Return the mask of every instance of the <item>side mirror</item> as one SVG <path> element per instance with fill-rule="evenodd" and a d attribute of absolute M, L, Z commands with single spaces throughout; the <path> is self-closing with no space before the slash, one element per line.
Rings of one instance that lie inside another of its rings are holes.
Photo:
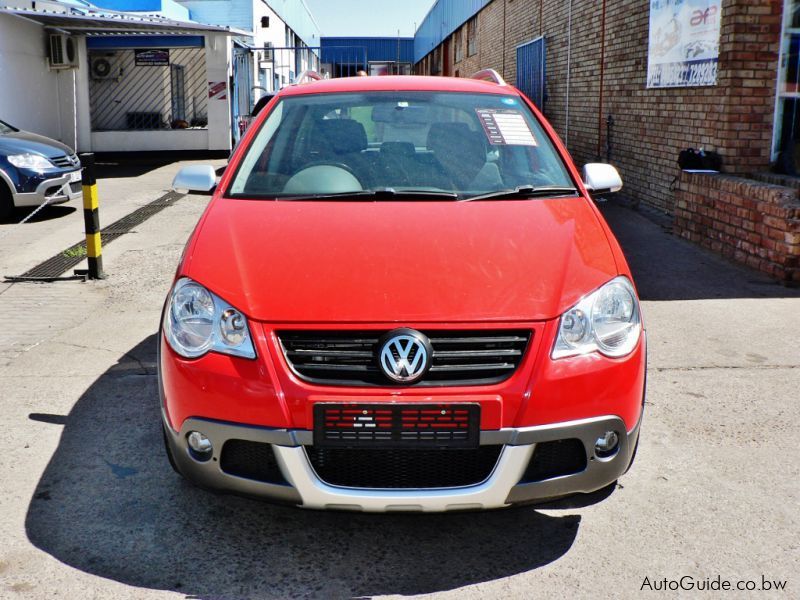
<path fill-rule="evenodd" d="M 213 191 L 216 186 L 216 174 L 214 168 L 209 165 L 193 165 L 182 167 L 173 180 L 172 185 L 172 189 L 179 192 L 200 193 L 209 193 Z"/>
<path fill-rule="evenodd" d="M 623 186 L 622 180 L 616 168 L 611 165 L 603 163 L 588 163 L 583 168 L 583 181 L 586 188 L 595 195 L 602 195 L 617 192 L 621 190 Z"/>

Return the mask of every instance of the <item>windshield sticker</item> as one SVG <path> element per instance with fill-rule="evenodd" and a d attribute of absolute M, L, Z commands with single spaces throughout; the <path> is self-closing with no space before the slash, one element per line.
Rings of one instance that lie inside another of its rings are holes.
<path fill-rule="evenodd" d="M 519 110 L 507 109 L 476 109 L 488 139 L 492 145 L 511 145 L 534 146 L 538 145 L 533 133 L 523 115 Z"/>
<path fill-rule="evenodd" d="M 501 101 L 505 104 L 510 106 L 514 106 L 518 103 L 515 99 L 511 98 L 503 98 Z"/>

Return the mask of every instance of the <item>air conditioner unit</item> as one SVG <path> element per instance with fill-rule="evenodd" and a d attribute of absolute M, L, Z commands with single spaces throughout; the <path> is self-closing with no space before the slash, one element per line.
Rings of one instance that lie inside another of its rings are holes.
<path fill-rule="evenodd" d="M 49 34 L 49 40 L 48 57 L 50 67 L 54 69 L 63 69 L 76 68 L 78 65 L 78 58 L 77 43 L 75 39 L 67 35 L 59 34 Z"/>
<path fill-rule="evenodd" d="M 106 54 L 101 56 L 92 56 L 90 60 L 90 74 L 92 79 L 96 80 L 117 79 L 120 75 L 120 68 L 117 62 L 115 54 Z"/>

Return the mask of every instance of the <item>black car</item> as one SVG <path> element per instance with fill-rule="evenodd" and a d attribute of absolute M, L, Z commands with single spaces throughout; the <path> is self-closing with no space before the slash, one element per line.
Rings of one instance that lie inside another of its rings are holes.
<path fill-rule="evenodd" d="M 7 216 L 16 207 L 37 207 L 47 200 L 49 204 L 63 203 L 81 197 L 81 167 L 80 162 L 74 151 L 67 146 L 55 140 L 29 132 L 22 131 L 0 120 L 0 218 Z"/>

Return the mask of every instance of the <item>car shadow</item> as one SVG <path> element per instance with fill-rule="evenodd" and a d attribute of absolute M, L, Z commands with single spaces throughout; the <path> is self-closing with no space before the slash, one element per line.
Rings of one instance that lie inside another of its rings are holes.
<path fill-rule="evenodd" d="M 222 158 L 227 158 L 228 152 L 210 151 L 184 151 L 167 153 L 159 152 L 133 152 L 99 153 L 95 155 L 96 177 L 100 179 L 132 178 L 141 176 L 168 165 L 185 160 L 216 160 Z"/>
<path fill-rule="evenodd" d="M 599 208 L 621 245 L 627 259 L 642 300 L 683 300 L 749 298 L 800 298 L 800 289 L 789 288 L 761 273 L 728 260 L 671 233 L 670 217 L 648 218 L 648 212 L 633 210 L 615 199 L 597 204 Z"/>
<path fill-rule="evenodd" d="M 27 223 L 38 223 L 62 218 L 75 212 L 77 209 L 72 206 L 65 206 L 56 205 L 52 206 L 48 206 L 39 211 L 32 217 L 25 222 Z M 17 208 L 12 211 L 10 215 L 0 220 L 0 224 L 17 224 L 24 220 L 35 210 L 35 207 L 25 208 Z"/>
<path fill-rule="evenodd" d="M 26 531 L 31 543 L 61 562 L 88 573 L 138 587 L 177 591 L 193 598 L 367 597 L 385 594 L 411 595 L 443 591 L 515 575 L 547 565 L 565 554 L 574 543 L 580 523 L 580 515 L 550 516 L 527 507 L 498 511 L 433 515 L 390 515 L 307 511 L 233 496 L 213 494 L 194 487 L 172 472 L 162 450 L 155 361 L 156 335 L 145 338 L 88 388 L 67 416 L 33 413 L 31 419 L 64 427 L 60 442 L 32 495 L 26 519 Z"/>

